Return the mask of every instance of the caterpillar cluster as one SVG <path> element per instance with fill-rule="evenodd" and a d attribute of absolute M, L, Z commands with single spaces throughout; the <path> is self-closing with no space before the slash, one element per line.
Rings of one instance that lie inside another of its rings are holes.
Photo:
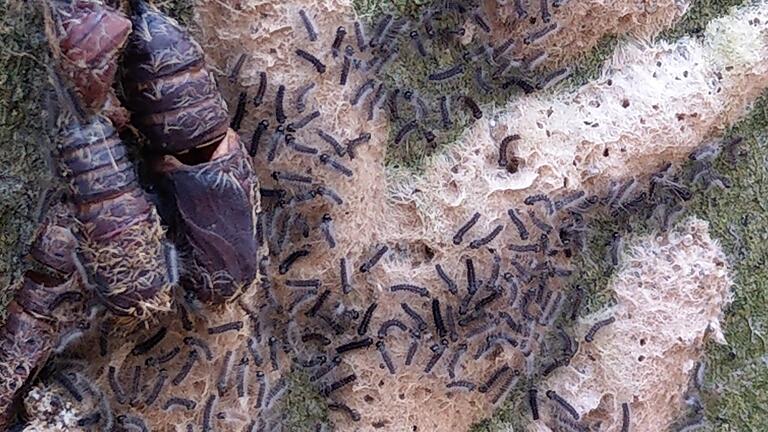
<path fill-rule="evenodd" d="M 416 19 L 384 13 L 369 26 L 358 20 L 348 27 L 338 26 L 330 47 L 318 46 L 318 32 L 312 18 L 304 9 L 299 11 L 295 31 L 299 40 L 306 39 L 309 43 L 295 49 L 295 55 L 319 75 L 338 75 L 337 82 L 349 97 L 349 102 L 367 113 L 368 122 L 384 114 L 392 126 L 393 133 L 387 147 L 390 155 L 404 154 L 407 148 L 416 146 L 429 153 L 435 150 L 439 141 L 450 136 L 455 126 L 482 118 L 483 112 L 474 94 L 489 98 L 497 94 L 529 93 L 550 87 L 568 77 L 569 69 L 563 68 L 543 74 L 538 68 L 547 60 L 546 52 L 539 48 L 546 37 L 554 35 L 559 29 L 556 19 L 561 3 L 544 1 L 527 6 L 515 26 L 526 35 L 522 44 L 512 38 L 496 43 L 491 36 L 490 20 L 481 5 L 471 1 L 447 1 L 424 7 Z M 273 137 L 280 134 L 292 134 L 317 117 L 314 113 L 296 119 L 291 130 L 291 122 L 285 121 L 285 112 L 294 107 L 301 114 L 314 87 L 312 82 L 298 88 L 289 102 L 292 92 L 281 91 L 281 85 L 262 72 L 251 104 L 256 109 L 266 103 L 264 96 L 269 87 L 277 89 L 274 107 Z M 413 82 L 393 83 L 388 77 L 400 57 L 407 57 L 418 52 L 419 59 L 406 59 L 433 69 Z M 275 143 L 264 130 L 270 123 L 265 117 L 253 133 L 251 152 L 254 156 L 266 141 L 265 156 L 269 162 L 275 161 Z M 339 147 L 339 139 L 330 131 L 317 131 L 333 149 L 316 148 L 308 152 L 334 150 L 339 158 L 345 154 L 354 159 L 354 139 Z M 244 54 L 233 63 L 231 79 L 238 74 Z M 347 88 L 352 76 L 361 77 L 360 83 L 353 88 Z M 469 45 L 459 42 L 471 30 L 474 34 Z M 457 90 L 455 83 L 460 81 L 474 87 Z M 331 63 L 321 61 L 329 50 L 332 54 Z M 452 58 L 452 64 L 443 64 L 446 53 Z M 241 113 L 248 109 L 247 104 L 237 111 Z"/>
<path fill-rule="evenodd" d="M 270 112 L 248 134 L 247 155 L 270 169 L 259 175 L 262 206 L 253 225 L 254 250 L 267 247 L 269 256 L 227 256 L 244 267 L 243 281 L 255 273 L 255 289 L 238 286 L 247 294 L 213 312 L 188 299 L 177 299 L 173 313 L 157 315 L 161 326 L 130 334 L 131 349 L 127 353 L 112 344 L 114 323 L 105 321 L 92 330 L 100 341 L 101 368 L 73 360 L 89 358 L 88 347 L 77 347 L 52 363 L 44 382 L 55 392 L 78 406 L 78 426 L 102 431 L 115 424 L 150 431 L 158 414 L 188 430 L 268 430 L 280 422 L 279 399 L 289 390 L 289 369 L 303 372 L 330 409 L 352 424 L 379 429 L 394 424 L 370 414 L 376 396 L 360 396 L 351 391 L 362 379 L 380 378 L 369 386 L 385 388 L 407 372 L 441 383 L 434 392 L 447 398 L 462 395 L 496 406 L 512 391 L 528 391 L 531 417 L 548 416 L 547 422 L 562 430 L 585 430 L 589 426 L 567 400 L 548 388 L 540 396 L 536 382 L 569 362 L 581 343 L 591 343 L 608 321 L 598 324 L 579 342 L 568 326 L 577 317 L 584 290 L 570 285 L 571 260 L 585 248 L 592 214 L 606 214 L 620 222 L 644 214 L 656 219 L 661 227 L 667 229 L 692 195 L 669 166 L 652 176 L 647 190 L 632 179 L 614 186 L 605 197 L 578 191 L 556 196 L 533 194 L 500 216 L 471 211 L 442 241 L 459 251 L 460 261 L 429 261 L 434 270 L 428 280 L 397 280 L 378 291 L 374 288 L 385 269 L 405 248 L 400 244 L 370 244 L 365 255 L 343 256 L 321 270 L 310 266 L 337 249 L 338 224 L 348 204 L 335 182 L 354 182 L 356 149 L 372 140 L 368 132 L 344 139 L 335 132 L 316 125 L 324 114 L 321 108 L 310 109 L 314 82 L 288 88 L 262 71 L 255 92 L 240 92 L 232 118 L 220 114 L 221 102 L 213 97 L 201 118 L 214 119 L 212 128 L 187 128 L 191 119 L 158 118 L 174 112 L 174 106 L 153 107 L 141 98 L 141 69 L 128 70 L 125 93 L 132 99 L 137 122 L 158 147 L 151 150 L 187 161 L 201 155 L 180 146 L 190 143 L 198 151 L 228 128 L 239 130 L 253 108 Z M 330 47 L 303 46 L 292 51 L 316 74 L 338 73 L 342 94 L 372 118 L 383 110 L 395 127 L 390 147 L 418 138 L 431 145 L 439 131 L 433 124 L 452 127 L 461 109 L 467 119 L 483 117 L 481 105 L 467 94 L 444 95 L 432 102 L 408 88 L 389 88 L 382 75 L 408 43 L 423 57 L 435 46 L 456 39 L 463 31 L 443 24 L 467 17 L 486 33 L 488 24 L 478 8 L 454 2 L 427 9 L 418 23 L 387 15 L 368 30 L 360 23 L 337 29 Z M 536 83 L 518 74 L 519 68 L 533 70 L 543 61 L 542 54 L 519 61 L 513 57 L 512 40 L 493 46 L 470 47 L 460 62 L 436 69 L 423 79 L 440 85 L 471 73 L 481 91 L 516 88 L 526 93 L 546 87 L 566 75 L 561 69 Z M 523 45 L 534 45 L 556 30 L 552 13 L 561 2 L 540 2 L 536 16 L 546 24 L 526 37 Z M 188 74 L 201 78 L 183 83 L 207 89 L 204 67 L 197 56 L 161 77 Z M 197 299 L 231 300 L 235 294 L 225 288 L 207 289 L 219 285 L 210 282 L 195 293 Z M 512 135 L 499 142 L 499 166 L 513 171 L 515 160 L 508 145 L 521 137 Z M 311 17 L 302 10 L 297 18 L 311 43 L 319 39 Z M 180 207 L 191 193 L 180 179 L 169 187 Z M 703 162 L 696 180 L 727 184 Z M 191 136 L 164 136 L 167 124 L 178 121 Z M 241 151 L 215 173 L 248 165 Z M 312 170 L 285 166 L 284 153 L 308 162 Z M 248 58 L 240 54 L 227 78 L 234 83 Z M 607 259 L 615 266 L 622 236 L 615 235 Z M 157 11 L 139 10 L 144 23 L 163 22 Z M 187 274 L 207 273 L 228 263 L 205 263 Z M 330 50 L 335 61 L 324 64 L 315 49 Z M 364 75 L 360 87 L 347 86 L 354 74 Z M 520 17 L 535 14 L 516 1 Z M 629 428 L 629 406 L 624 403 L 621 415 Z M 178 33 L 186 45 L 197 46 L 186 34 Z M 481 68 L 468 60 L 484 59 Z M 248 190 L 234 181 L 233 189 Z M 210 184 L 221 185 L 212 175 Z"/>

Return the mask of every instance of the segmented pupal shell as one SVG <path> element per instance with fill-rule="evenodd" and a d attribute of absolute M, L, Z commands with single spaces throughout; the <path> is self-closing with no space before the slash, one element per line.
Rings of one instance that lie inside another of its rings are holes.
<path fill-rule="evenodd" d="M 124 54 L 122 80 L 124 105 L 132 112 L 134 124 L 149 139 L 149 148 L 155 152 L 169 154 L 177 153 L 214 142 L 224 136 L 229 125 L 227 109 L 213 78 L 207 69 L 202 49 L 175 21 L 143 2 L 134 2 L 134 13 L 132 17 L 134 28 Z"/>
<path fill-rule="evenodd" d="M 190 166 L 167 154 L 156 166 L 157 171 L 162 174 L 169 190 L 175 200 L 180 224 L 192 251 L 195 269 L 190 272 L 194 279 L 193 288 L 201 300 L 219 303 L 236 296 L 249 286 L 256 276 L 258 249 L 255 224 L 256 220 L 254 203 L 257 199 L 258 183 L 246 151 L 235 132 L 230 129 L 226 136 L 218 145 L 208 161 Z"/>
<path fill-rule="evenodd" d="M 37 268 L 26 272 L 16 288 L 14 299 L 7 308 L 5 324 L 0 329 L 0 429 L 5 430 L 11 420 L 15 404 L 21 396 L 25 383 L 43 366 L 62 333 L 73 327 L 82 316 L 84 301 L 86 294 L 75 271 L 74 256 L 77 241 L 68 228 L 73 219 L 66 205 L 59 204 L 51 208 L 36 234 L 30 253 Z"/>
<path fill-rule="evenodd" d="M 166 260 L 165 234 L 156 211 L 138 184 L 133 164 L 128 158 L 126 149 L 109 120 L 96 115 L 82 125 L 72 121 L 59 135 L 59 159 L 68 178 L 79 231 L 81 259 L 90 277 L 89 283 L 93 285 L 102 302 L 115 314 L 146 318 L 151 310 L 168 308 L 169 301 L 169 287 L 171 283 Z"/>
<path fill-rule="evenodd" d="M 111 94 L 117 65 L 117 59 L 131 32 L 131 21 L 125 16 L 116 10 L 95 1 L 77 0 L 69 4 L 56 3 L 53 9 L 54 35 L 49 35 L 49 42 L 54 45 L 52 50 L 57 56 L 59 69 L 70 82 L 85 107 L 93 111 L 100 111 Z"/>

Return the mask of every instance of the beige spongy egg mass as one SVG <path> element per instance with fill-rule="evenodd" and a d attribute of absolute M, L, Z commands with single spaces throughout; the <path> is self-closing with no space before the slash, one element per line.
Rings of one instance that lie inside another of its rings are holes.
<path fill-rule="evenodd" d="M 583 318 L 580 334 L 585 334 L 594 323 L 609 316 L 615 317 L 616 322 L 597 331 L 593 343 L 581 342 L 581 348 L 568 367 L 561 369 L 545 383 L 568 399 L 573 406 L 587 418 L 600 422 L 610 430 L 618 430 L 622 422 L 621 403 L 629 403 L 631 430 L 666 430 L 675 419 L 684 403 L 681 396 L 689 384 L 695 361 L 703 352 L 704 342 L 710 338 L 724 343 L 720 327 L 723 309 L 731 300 L 730 288 L 732 284 L 725 256 L 718 243 L 710 237 L 707 222 L 690 218 L 668 233 L 650 235 L 633 239 L 620 256 L 621 266 L 608 285 L 617 295 L 617 305 L 595 315 Z"/>
<path fill-rule="evenodd" d="M 497 41 L 502 41 L 512 38 L 516 44 L 512 49 L 522 58 L 535 57 L 543 47 L 547 57 L 545 64 L 565 64 L 576 56 L 592 48 L 605 36 L 628 36 L 642 40 L 649 40 L 681 17 L 688 9 L 690 2 L 678 0 L 653 1 L 597 0 L 561 2 L 561 6 L 555 7 L 551 2 L 498 0 L 485 0 L 482 5 L 490 18 L 493 38 Z"/>
<path fill-rule="evenodd" d="M 762 60 L 768 52 L 768 34 L 765 20 L 760 19 L 768 7 L 764 2 L 711 22 L 703 40 L 684 39 L 674 43 L 660 42 L 653 45 L 629 42 L 620 46 L 601 78 L 573 92 L 542 97 L 525 97 L 480 120 L 448 151 L 434 157 L 421 178 L 398 176 L 391 186 L 398 203 L 406 203 L 409 211 L 416 211 L 422 223 L 414 228 L 413 236 L 433 237 L 446 230 L 457 211 L 468 208 L 493 217 L 502 217 L 509 201 L 519 200 L 533 191 L 550 193 L 582 189 L 604 189 L 616 180 L 654 171 L 665 162 L 682 160 L 709 135 L 718 133 L 742 115 L 751 103 L 768 85 L 768 68 Z M 498 166 L 500 141 L 513 134 L 521 136 L 509 145 L 508 158 L 519 162 L 514 171 Z"/>

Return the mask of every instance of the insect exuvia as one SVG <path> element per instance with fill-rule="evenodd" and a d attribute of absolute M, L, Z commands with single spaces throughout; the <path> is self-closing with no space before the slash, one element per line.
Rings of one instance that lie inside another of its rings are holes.
<path fill-rule="evenodd" d="M 412 362 L 419 345 L 418 340 L 413 340 L 410 344 L 408 350 L 406 354 L 405 364 L 406 366 L 410 366 Z"/>
<path fill-rule="evenodd" d="M 266 91 L 267 83 L 267 76 L 266 72 L 262 71 L 259 74 L 259 83 L 257 88 L 257 92 L 253 99 L 253 105 L 256 107 L 260 106 L 263 101 L 264 96 Z"/>
<path fill-rule="evenodd" d="M 191 370 L 198 358 L 198 354 L 196 350 L 191 350 L 188 355 L 186 360 L 177 374 L 172 380 L 173 385 L 176 386 L 180 385 L 184 380 Z"/>
<path fill-rule="evenodd" d="M 445 70 L 432 73 L 427 77 L 431 81 L 442 81 L 450 79 L 458 76 L 464 73 L 464 64 L 457 64 Z"/>
<path fill-rule="evenodd" d="M 588 331 L 585 336 L 585 342 L 593 342 L 595 334 L 602 328 L 615 322 L 615 317 L 609 317 L 609 318 L 596 322 Z"/>
<path fill-rule="evenodd" d="M 324 153 L 319 155 L 319 159 L 322 164 L 329 166 L 343 175 L 347 177 L 353 177 L 353 171 L 347 167 L 334 159 L 329 155 Z"/>
<path fill-rule="evenodd" d="M 336 390 L 340 389 L 345 386 L 352 383 L 357 380 L 357 376 L 353 373 L 342 378 L 332 383 L 328 386 L 321 390 L 321 394 L 326 397 Z"/>
<path fill-rule="evenodd" d="M 243 91 L 239 93 L 235 114 L 232 119 L 230 124 L 230 128 L 236 132 L 240 130 L 241 123 L 246 113 L 247 93 Z"/>
<path fill-rule="evenodd" d="M 352 341 L 342 345 L 338 346 L 335 350 L 337 354 L 342 354 L 354 350 L 366 348 L 372 345 L 373 343 L 372 339 L 369 337 L 361 339 Z"/>
<path fill-rule="evenodd" d="M 389 287 L 390 292 L 395 292 L 404 291 L 416 294 L 422 297 L 428 297 L 430 296 L 429 292 L 427 288 L 414 285 L 410 284 L 397 284 Z"/>
<path fill-rule="evenodd" d="M 566 411 L 576 420 L 580 419 L 577 411 L 564 399 L 560 396 L 553 390 L 547 390 L 546 395 L 549 399 L 554 401 L 562 407 Z"/>
<path fill-rule="evenodd" d="M 286 274 L 295 263 L 301 258 L 309 256 L 310 254 L 309 250 L 305 249 L 300 249 L 289 254 L 281 263 L 278 268 L 279 274 Z"/>
<path fill-rule="evenodd" d="M 386 253 L 389 249 L 387 245 L 383 245 L 383 246 L 379 248 L 373 256 L 367 261 L 360 266 L 359 271 L 363 273 L 370 271 L 381 259 Z"/>
<path fill-rule="evenodd" d="M 550 34 L 559 28 L 557 23 L 552 23 L 538 30 L 532 32 L 527 35 L 523 40 L 525 45 L 528 45 L 540 42 Z"/>
<path fill-rule="evenodd" d="M 342 43 L 347 32 L 345 27 L 339 26 L 336 31 L 334 40 L 332 44 L 332 55 L 334 58 L 337 57 Z"/>
<path fill-rule="evenodd" d="M 238 331 L 242 329 L 243 325 L 243 321 L 232 321 L 234 322 L 226 323 L 221 325 L 207 328 L 207 331 L 209 335 L 219 334 L 231 331 Z"/>
<path fill-rule="evenodd" d="M 323 74 L 326 70 L 326 66 L 316 57 L 312 54 L 304 50 L 300 49 L 296 49 L 295 52 L 297 56 L 306 61 L 312 64 L 312 65 L 316 70 L 319 74 Z M 279 87 L 278 90 L 279 93 Z"/>
<path fill-rule="evenodd" d="M 486 245 L 495 239 L 501 232 L 503 228 L 503 225 L 497 225 L 489 234 L 481 238 L 471 241 L 469 247 L 472 249 L 477 249 L 481 247 Z"/>
<path fill-rule="evenodd" d="M 216 384 L 217 391 L 219 396 L 223 396 L 226 392 L 229 387 L 229 372 L 232 366 L 232 357 L 233 353 L 231 350 L 227 350 L 222 360 Z"/>
<path fill-rule="evenodd" d="M 398 145 L 411 133 L 416 130 L 417 124 L 416 120 L 411 120 L 400 128 L 397 133 L 394 140 L 394 145 Z"/>
<path fill-rule="evenodd" d="M 475 101 L 475 100 L 470 97 L 466 95 L 462 97 L 465 105 L 472 113 L 473 118 L 477 120 L 481 119 L 483 117 L 483 113 L 479 106 Z"/>
<path fill-rule="evenodd" d="M 459 245 L 463 240 L 464 235 L 477 223 L 480 217 L 480 212 L 475 212 L 467 222 L 459 228 L 455 235 L 454 235 L 452 240 L 455 245 Z"/>
<path fill-rule="evenodd" d="M 357 332 L 359 336 L 363 336 L 367 334 L 369 325 L 372 318 L 373 314 L 378 306 L 378 303 L 374 302 L 368 306 L 358 327 Z"/>
<path fill-rule="evenodd" d="M 369 79 L 362 84 L 356 91 L 353 97 L 350 102 L 354 106 L 358 105 L 359 102 L 371 91 L 372 91 L 375 85 L 375 81 L 373 79 Z"/>
<path fill-rule="evenodd" d="M 303 8 L 298 12 L 304 27 L 308 35 L 309 40 L 313 42 L 317 40 L 318 35 L 312 22 L 307 14 Z"/>

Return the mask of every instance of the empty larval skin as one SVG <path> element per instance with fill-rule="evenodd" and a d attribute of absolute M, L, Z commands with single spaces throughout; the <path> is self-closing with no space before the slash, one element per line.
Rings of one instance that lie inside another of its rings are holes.
<path fill-rule="evenodd" d="M 14 289 L 15 295 L 7 310 L 6 321 L 0 331 L 0 428 L 5 429 L 11 420 L 18 400 L 26 388 L 25 383 L 36 374 L 58 344 L 61 335 L 88 325 L 83 321 L 86 296 L 74 264 L 74 254 L 77 242 L 69 227 L 73 221 L 69 207 L 60 202 L 50 209 L 37 232 L 30 253 L 33 269 L 26 271 Z"/>
<path fill-rule="evenodd" d="M 149 317 L 152 311 L 167 309 L 170 302 L 169 290 L 173 281 L 166 260 L 169 247 L 165 242 L 165 233 L 153 204 L 149 202 L 137 179 L 134 165 L 128 157 L 126 148 L 107 117 L 94 116 L 82 122 L 72 117 L 58 136 L 59 161 L 69 184 L 77 226 L 79 245 L 78 254 L 88 276 L 87 285 L 94 290 L 102 303 L 115 315 L 126 317 L 126 321 L 141 321 Z"/>
<path fill-rule="evenodd" d="M 227 108 L 206 65 L 201 48 L 179 24 L 143 1 L 133 1 L 132 5 L 134 32 L 130 37 L 123 61 L 123 101 L 133 115 L 134 124 L 147 138 L 149 152 L 162 155 L 153 164 L 161 176 L 160 184 L 175 204 L 181 244 L 191 249 L 191 262 L 185 262 L 183 276 L 184 284 L 204 302 L 220 303 L 238 296 L 254 281 L 256 274 L 257 251 L 254 202 L 258 183 L 246 152 L 237 135 L 229 129 Z"/>

